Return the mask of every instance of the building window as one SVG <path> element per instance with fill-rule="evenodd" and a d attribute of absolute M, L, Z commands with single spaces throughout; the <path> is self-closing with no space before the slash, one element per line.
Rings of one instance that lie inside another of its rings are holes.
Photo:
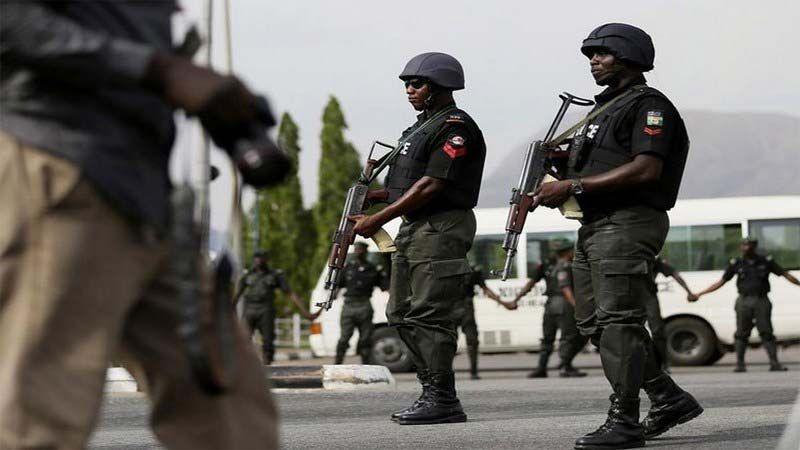
<path fill-rule="evenodd" d="M 549 248 L 549 242 L 554 239 L 563 238 L 574 242 L 577 234 L 573 231 L 564 231 L 562 232 L 554 232 L 532 233 L 527 233 L 527 273 L 529 277 L 535 272 L 536 267 L 544 261 L 554 259 L 556 255 Z"/>
<path fill-rule="evenodd" d="M 723 270 L 727 265 L 730 259 L 739 255 L 739 244 L 741 240 L 741 224 L 726 224 L 724 225 L 678 226 L 670 228 L 661 256 L 667 259 L 671 265 L 680 271 L 696 271 Z"/>
<path fill-rule="evenodd" d="M 499 234 L 497 235 L 486 235 L 476 236 L 471 249 L 468 255 L 471 264 L 480 266 L 484 276 L 488 279 L 498 279 L 500 275 L 494 275 L 490 272 L 494 270 L 498 271 L 502 270 L 505 262 L 506 252 L 501 248 L 504 240 L 504 235 Z M 512 262 L 510 278 L 517 278 L 518 274 L 516 260 Z"/>
<path fill-rule="evenodd" d="M 777 263 L 786 270 L 795 270 L 800 269 L 800 218 L 795 219 L 759 220 L 754 220 L 749 222 L 749 234 L 759 240 L 758 249 L 759 254 L 772 255 Z"/>

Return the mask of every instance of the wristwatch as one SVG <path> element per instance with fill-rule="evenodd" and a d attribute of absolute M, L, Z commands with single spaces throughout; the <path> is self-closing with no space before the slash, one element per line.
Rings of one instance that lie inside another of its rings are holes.
<path fill-rule="evenodd" d="M 578 179 L 572 179 L 571 182 L 571 186 L 570 190 L 573 195 L 579 195 L 583 193 L 584 191 L 581 178 L 576 178 Z"/>

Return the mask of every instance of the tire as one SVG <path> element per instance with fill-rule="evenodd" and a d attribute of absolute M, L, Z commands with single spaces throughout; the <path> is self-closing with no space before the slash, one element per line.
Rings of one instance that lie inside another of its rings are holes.
<path fill-rule="evenodd" d="M 719 345 L 713 354 L 712 354 L 711 358 L 707 360 L 704 364 L 708 366 L 710 366 L 718 362 L 726 353 Z"/>
<path fill-rule="evenodd" d="M 376 329 L 373 334 L 371 353 L 370 352 L 371 363 L 385 366 L 392 372 L 407 372 L 412 370 L 413 366 L 408 350 L 395 330 L 387 325 Z"/>
<path fill-rule="evenodd" d="M 680 366 L 695 366 L 704 365 L 712 362 L 719 352 L 718 341 L 715 333 L 706 323 L 699 319 L 690 317 L 681 317 L 670 321 L 666 324 L 665 331 L 667 342 L 667 350 L 672 364 Z"/>

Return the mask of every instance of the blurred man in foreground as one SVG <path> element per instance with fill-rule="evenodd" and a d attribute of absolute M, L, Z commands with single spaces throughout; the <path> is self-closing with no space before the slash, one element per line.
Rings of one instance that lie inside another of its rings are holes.
<path fill-rule="evenodd" d="M 234 329 L 228 353 L 235 357 L 237 367 L 227 391 L 212 396 L 196 384 L 178 329 L 182 321 L 175 280 L 169 277 L 173 244 L 166 236 L 171 220 L 168 162 L 174 138 L 173 109 L 197 115 L 219 146 L 234 154 L 259 130 L 274 123 L 258 111 L 256 98 L 236 78 L 222 76 L 173 53 L 169 20 L 177 8 L 174 2 L 4 2 L 0 26 L 0 112 L 0 305 L 0 448 L 84 448 L 100 408 L 106 370 L 113 355 L 122 359 L 152 402 L 151 425 L 156 436 L 167 448 L 278 448 L 277 419 L 257 359 L 241 329 Z M 238 161 L 245 180 L 254 174 L 245 172 L 248 163 L 259 162 L 261 150 L 247 147 L 249 161 Z"/>

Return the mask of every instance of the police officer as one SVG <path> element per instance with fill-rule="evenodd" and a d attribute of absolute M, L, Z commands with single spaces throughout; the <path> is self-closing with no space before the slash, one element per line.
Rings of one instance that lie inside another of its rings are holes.
<path fill-rule="evenodd" d="M 245 135 L 256 117 L 255 98 L 237 79 L 195 65 L 172 48 L 170 16 L 179 9 L 175 1 L 137 2 L 29 1 L 3 2 L 0 17 L 0 117 L 0 346 L 0 448 L 85 448 L 101 404 L 106 370 L 112 357 L 118 358 L 144 386 L 152 408 L 151 424 L 158 439 L 166 448 L 278 448 L 276 415 L 258 363 L 240 329 L 235 329 L 228 350 L 237 363 L 228 391 L 220 395 L 208 394 L 192 381 L 193 375 L 178 330 L 182 322 L 175 280 L 169 275 L 174 248 L 167 235 L 170 214 L 168 166 L 174 136 L 173 109 L 198 115 L 221 148 Z"/>
<path fill-rule="evenodd" d="M 531 378 L 547 378 L 547 366 L 550 356 L 553 351 L 556 333 L 560 328 L 561 332 L 559 350 L 559 355 L 561 360 L 559 376 L 564 377 L 582 377 L 587 375 L 573 367 L 572 362 L 577 354 L 585 347 L 588 338 L 580 334 L 576 325 L 574 311 L 575 301 L 573 287 L 572 262 L 574 255 L 574 243 L 566 239 L 554 239 L 550 244 L 550 248 L 556 255 L 556 261 L 552 264 L 539 264 L 532 278 L 514 299 L 512 304 L 517 305 L 522 297 L 528 293 L 538 281 L 544 278 L 546 282 L 546 289 L 545 294 L 547 298 L 543 317 L 542 330 L 543 335 L 537 368 L 527 376 Z"/>
<path fill-rule="evenodd" d="M 651 289 L 654 295 L 647 299 L 646 305 L 647 323 L 650 330 L 655 350 L 662 368 L 665 372 L 669 372 L 669 357 L 667 349 L 667 341 L 664 329 L 664 321 L 661 315 L 660 304 L 657 294 L 658 288 L 654 280 L 659 273 L 667 277 L 672 277 L 687 293 L 687 298 L 689 302 L 696 301 L 697 297 L 689 288 L 685 281 L 677 270 L 672 267 L 664 258 L 657 256 L 652 271 L 652 282 Z"/>
<path fill-rule="evenodd" d="M 359 334 L 357 352 L 360 356 L 363 364 L 369 364 L 373 330 L 373 311 L 371 300 L 373 290 L 377 287 L 384 291 L 388 288 L 385 274 L 382 267 L 378 267 L 367 260 L 367 244 L 363 242 L 357 242 L 354 246 L 354 257 L 348 261 L 342 273 L 344 292 L 344 303 L 340 318 L 341 335 L 337 344 L 335 364 L 342 364 L 355 328 L 358 328 Z"/>
<path fill-rule="evenodd" d="M 689 143 L 685 127 L 677 110 L 662 93 L 647 85 L 643 72 L 653 69 L 654 49 L 650 36 L 640 29 L 627 24 L 611 23 L 595 28 L 583 42 L 581 51 L 589 59 L 591 74 L 598 85 L 607 87 L 596 98 L 595 116 L 576 134 L 571 145 L 569 162 L 563 168 L 564 179 L 542 185 L 534 194 L 534 203 L 552 207 L 562 204 L 573 194 L 583 210 L 573 266 L 576 301 L 576 316 L 579 328 L 599 349 L 604 371 L 613 389 L 607 422 L 597 430 L 577 440 L 575 448 L 629 448 L 643 446 L 646 440 L 699 415 L 703 410 L 693 397 L 678 387 L 660 367 L 649 335 L 644 326 L 646 304 L 653 295 L 650 279 L 656 255 L 663 246 L 669 225 L 666 211 L 674 206 L 687 156 Z M 650 398 L 652 407 L 643 422 L 639 424 L 639 392 L 642 386 Z"/>
<path fill-rule="evenodd" d="M 748 342 L 754 323 L 759 333 L 770 362 L 770 371 L 783 371 L 788 369 L 781 365 L 777 357 L 777 347 L 771 320 L 772 305 L 767 295 L 770 290 L 769 277 L 770 273 L 782 276 L 795 285 L 800 285 L 800 281 L 779 265 L 770 255 L 764 256 L 756 253 L 758 242 L 756 238 L 748 237 L 743 239 L 740 248 L 742 253 L 742 257 L 731 259 L 721 279 L 697 294 L 697 297 L 716 291 L 735 276 L 737 276 L 737 287 L 739 295 L 736 301 L 735 307 L 737 322 L 737 328 L 734 336 L 737 361 L 735 372 L 746 372 L 746 367 L 744 357 Z"/>
<path fill-rule="evenodd" d="M 506 303 L 490 288 L 486 285 L 484 276 L 480 266 L 472 266 L 472 271 L 467 276 L 468 278 L 465 287 L 464 299 L 455 310 L 456 322 L 466 337 L 467 350 L 470 366 L 470 375 L 471 379 L 476 380 L 480 379 L 478 372 L 479 333 L 475 317 L 474 304 L 475 287 L 480 287 L 483 293 L 489 298 L 508 309 L 513 309 L 513 307 Z"/>
<path fill-rule="evenodd" d="M 373 235 L 383 224 L 397 217 L 404 218 L 396 238 L 397 251 L 393 255 L 389 302 L 386 315 L 408 348 L 424 392 L 413 405 L 392 415 L 401 424 L 463 422 L 467 418 L 456 395 L 452 363 L 456 351 L 457 331 L 452 309 L 463 299 L 465 276 L 471 269 L 466 257 L 474 239 L 476 224 L 472 209 L 477 203 L 485 156 L 485 145 L 482 133 L 473 119 L 456 105 L 452 93 L 465 87 L 461 64 L 452 56 L 442 53 L 423 53 L 411 59 L 400 75 L 405 84 L 408 101 L 419 114 L 415 123 L 403 132 L 399 144 L 399 154 L 387 174 L 385 190 L 370 197 L 384 200 L 390 204 L 377 214 L 354 216 L 356 233 L 366 237 Z"/>
<path fill-rule="evenodd" d="M 288 295 L 304 317 L 313 321 L 321 312 L 321 309 L 311 315 L 307 310 L 295 292 L 291 290 L 282 270 L 273 268 L 269 264 L 269 253 L 263 250 L 255 250 L 253 257 L 253 264 L 251 269 L 242 275 L 239 281 L 238 291 L 234 298 L 234 305 L 238 304 L 240 298 L 244 297 L 244 317 L 248 327 L 251 339 L 256 330 L 260 332 L 262 339 L 262 360 L 265 365 L 270 365 L 274 359 L 275 322 L 276 316 L 275 291 L 280 290 Z"/>

